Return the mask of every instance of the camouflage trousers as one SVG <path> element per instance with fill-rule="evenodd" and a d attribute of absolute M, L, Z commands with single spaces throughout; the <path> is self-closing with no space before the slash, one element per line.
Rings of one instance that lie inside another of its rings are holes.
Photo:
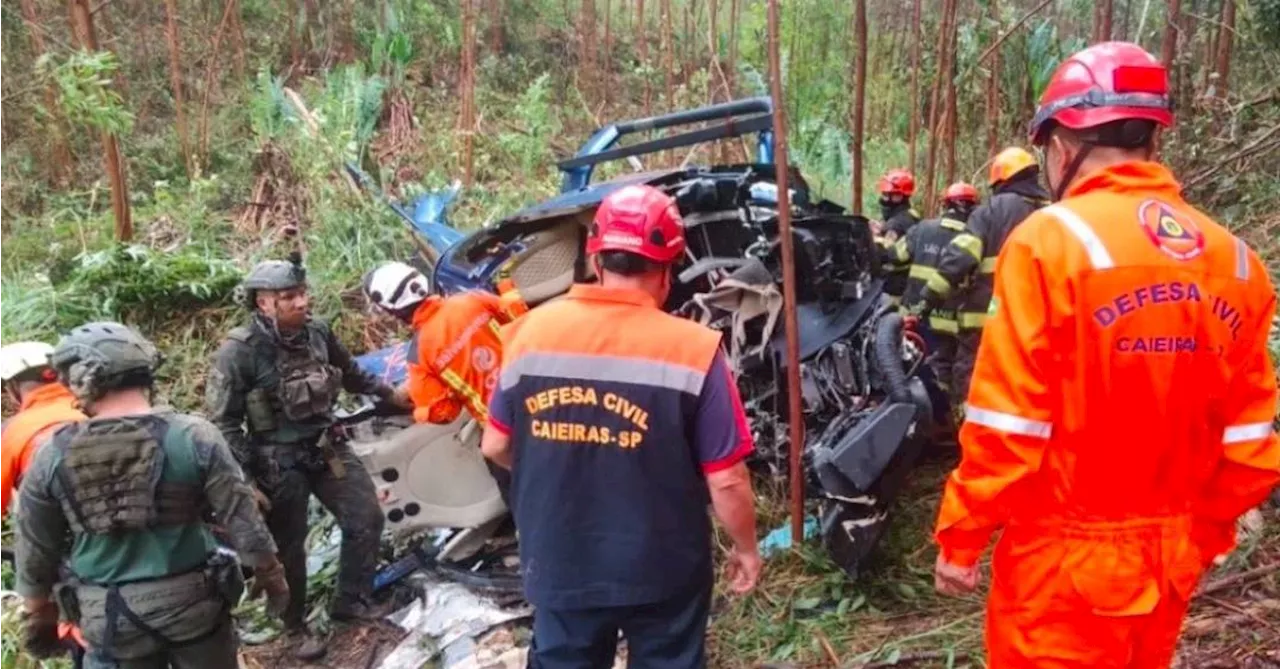
<path fill-rule="evenodd" d="M 308 509 L 310 497 L 314 494 L 336 520 L 342 535 L 339 562 L 336 605 L 365 599 L 371 595 L 384 519 L 378 504 L 373 480 L 347 444 L 333 445 L 334 458 L 343 471 L 336 473 L 331 465 L 309 466 L 303 463 L 280 468 L 258 483 L 270 499 L 271 508 L 265 519 L 277 545 L 290 590 L 290 603 L 282 618 L 285 628 L 292 629 L 303 626 L 306 613 Z M 300 445 L 294 448 L 304 449 L 310 446 Z"/>
<path fill-rule="evenodd" d="M 229 614 L 213 634 L 193 643 L 170 648 L 144 657 L 115 660 L 99 657 L 91 651 L 86 655 L 83 666 L 87 669 L 223 669 L 238 667 L 238 640 Z"/>

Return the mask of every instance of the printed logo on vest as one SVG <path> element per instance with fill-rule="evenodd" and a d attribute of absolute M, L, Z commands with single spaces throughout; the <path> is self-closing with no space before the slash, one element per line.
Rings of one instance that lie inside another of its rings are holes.
<path fill-rule="evenodd" d="M 1147 200 L 1140 205 L 1138 211 L 1139 222 L 1150 240 L 1162 251 L 1174 259 L 1182 261 L 1193 259 L 1202 253 L 1205 245 L 1205 237 L 1191 217 L 1162 202 L 1155 200 Z"/>

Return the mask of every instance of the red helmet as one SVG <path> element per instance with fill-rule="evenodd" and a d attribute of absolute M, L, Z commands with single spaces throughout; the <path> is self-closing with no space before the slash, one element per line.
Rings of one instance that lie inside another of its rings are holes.
<path fill-rule="evenodd" d="M 1149 120 L 1168 128 L 1173 122 L 1172 104 L 1169 95 L 1167 71 L 1159 60 L 1136 44 L 1125 42 L 1107 42 L 1089 47 L 1075 54 L 1058 67 L 1045 90 L 1029 129 L 1030 137 L 1034 144 L 1043 144 L 1050 120 L 1072 129 L 1083 129 L 1125 119 Z"/>
<path fill-rule="evenodd" d="M 914 193 L 915 183 L 913 175 L 907 170 L 898 168 L 889 171 L 878 181 L 878 190 L 881 195 L 900 195 L 908 198 Z"/>
<path fill-rule="evenodd" d="M 682 221 L 675 200 L 654 187 L 643 185 L 630 185 L 622 188 L 608 195 L 597 209 L 586 244 L 588 254 L 596 254 L 606 251 L 623 251 L 638 255 L 660 264 L 670 264 L 680 257 L 686 247 Z"/>
<path fill-rule="evenodd" d="M 976 188 L 972 185 L 965 182 L 957 182 L 952 184 L 945 189 L 943 199 L 947 202 L 963 202 L 973 204 L 977 204 L 979 200 L 979 194 Z"/>

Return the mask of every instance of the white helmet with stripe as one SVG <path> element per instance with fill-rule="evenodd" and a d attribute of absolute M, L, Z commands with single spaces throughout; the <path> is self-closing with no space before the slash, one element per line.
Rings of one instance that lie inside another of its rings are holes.
<path fill-rule="evenodd" d="M 51 357 L 55 348 L 47 343 L 30 341 L 24 341 L 11 344 L 0 347 L 0 380 L 6 383 L 30 371 L 51 367 Z"/>
<path fill-rule="evenodd" d="M 431 291 L 429 279 L 415 268 L 403 262 L 389 262 L 368 273 L 364 280 L 364 291 L 369 300 L 382 309 L 392 313 L 401 312 L 419 303 L 427 297 Z"/>

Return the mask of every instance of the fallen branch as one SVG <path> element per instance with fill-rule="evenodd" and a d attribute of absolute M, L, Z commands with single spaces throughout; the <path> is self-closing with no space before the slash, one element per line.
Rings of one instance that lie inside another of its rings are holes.
<path fill-rule="evenodd" d="M 1044 8 L 1053 3 L 1053 0 L 1043 0 L 1040 4 L 1030 10 L 1017 21 L 1006 31 L 995 40 L 978 58 L 975 62 L 975 66 L 983 62 L 1015 32 L 1033 16 L 1043 10 Z"/>
<path fill-rule="evenodd" d="M 1208 583 L 1199 589 L 1194 598 L 1205 597 L 1255 579 L 1272 574 L 1280 573 L 1280 560 Z"/>
<path fill-rule="evenodd" d="M 860 665 L 859 669 L 885 669 L 891 667 L 903 666 L 925 661 L 945 661 L 949 659 L 956 661 L 967 659 L 969 655 L 965 652 L 945 651 L 923 651 L 925 652 L 906 653 L 899 655 L 896 659 L 867 663 Z"/>
<path fill-rule="evenodd" d="M 1213 166 L 1192 177 L 1184 184 L 1184 188 L 1191 188 L 1201 183 L 1237 160 L 1280 147 L 1280 140 L 1268 142 L 1270 138 L 1280 132 L 1280 124 L 1273 127 L 1246 146 L 1225 158 L 1220 160 Z"/>

